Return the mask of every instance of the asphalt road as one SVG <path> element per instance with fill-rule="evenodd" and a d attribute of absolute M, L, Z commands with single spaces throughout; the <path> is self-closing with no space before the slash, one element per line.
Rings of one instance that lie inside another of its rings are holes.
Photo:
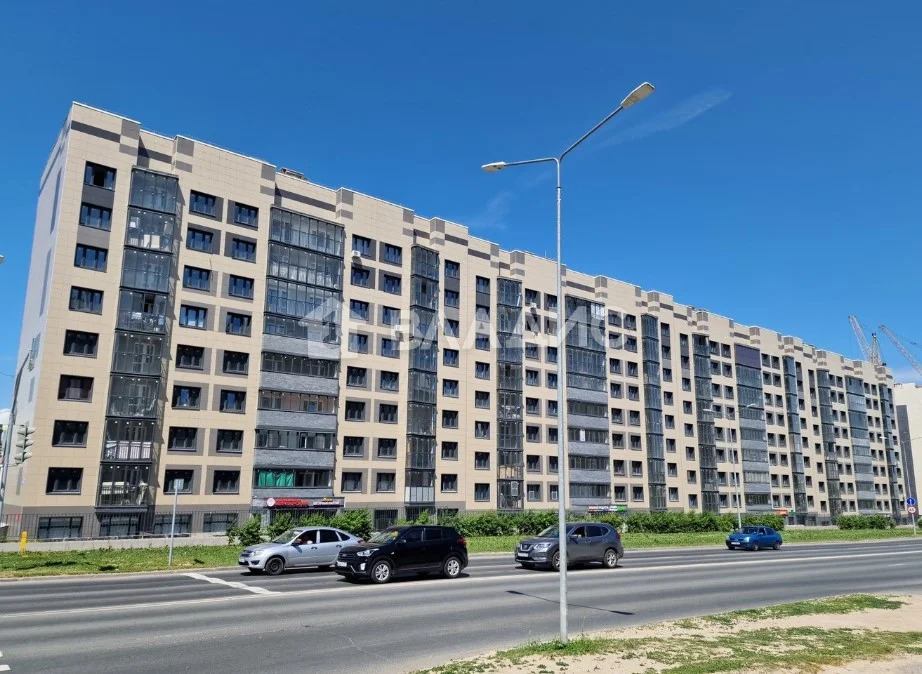
<path fill-rule="evenodd" d="M 507 557 L 475 558 L 461 579 L 447 580 L 439 578 L 399 581 L 386 586 L 350 585 L 331 572 L 303 571 L 272 578 L 230 570 L 196 573 L 166 573 L 107 577 L 0 581 L 0 668 L 15 672 L 351 672 L 403 672 L 531 640 L 554 637 L 558 628 L 557 574 L 520 569 Z M 865 544 L 803 545 L 754 553 L 714 550 L 628 550 L 620 569 L 585 568 L 568 573 L 571 634 L 849 592 L 922 592 L 922 541 L 891 541 Z"/>

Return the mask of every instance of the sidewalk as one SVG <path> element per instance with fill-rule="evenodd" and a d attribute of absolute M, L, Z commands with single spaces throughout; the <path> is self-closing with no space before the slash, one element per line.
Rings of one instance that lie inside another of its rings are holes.
<path fill-rule="evenodd" d="M 132 539 L 91 539 L 52 541 L 37 541 L 29 540 L 27 544 L 27 550 L 33 552 L 88 550 L 107 549 L 152 548 L 163 548 L 169 545 L 169 537 L 148 537 Z M 222 546 L 228 544 L 226 534 L 200 533 L 174 538 L 174 547 L 197 546 Z M 0 545 L 0 553 L 19 552 L 19 541 L 9 541 Z"/>

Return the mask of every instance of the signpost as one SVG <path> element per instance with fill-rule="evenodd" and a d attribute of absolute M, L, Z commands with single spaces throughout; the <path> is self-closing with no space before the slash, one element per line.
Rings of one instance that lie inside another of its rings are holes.
<path fill-rule="evenodd" d="M 176 515 L 179 493 L 184 487 L 184 478 L 173 479 L 174 493 L 174 499 L 172 513 L 169 548 L 168 561 L 168 566 L 172 566 L 175 526 Z"/>
<path fill-rule="evenodd" d="M 915 516 L 917 512 L 916 499 L 913 497 L 908 497 L 906 500 L 907 507 L 907 511 L 910 515 L 912 520 L 913 530 L 913 536 L 916 536 L 916 520 Z"/>

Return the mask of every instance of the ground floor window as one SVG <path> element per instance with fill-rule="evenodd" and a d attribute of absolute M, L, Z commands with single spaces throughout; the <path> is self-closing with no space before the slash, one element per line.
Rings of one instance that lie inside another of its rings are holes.
<path fill-rule="evenodd" d="M 78 538 L 81 536 L 83 517 L 40 517 L 38 525 L 37 539 L 59 539 Z"/>
<path fill-rule="evenodd" d="M 238 524 L 238 513 L 234 512 L 228 513 L 205 513 L 203 523 L 203 531 L 207 533 L 225 533 L 230 525 L 234 525 Z"/>
<path fill-rule="evenodd" d="M 159 535 L 170 536 L 172 521 L 172 513 L 168 514 L 159 514 L 154 516 L 153 531 L 153 535 Z M 174 535 L 189 535 L 191 532 L 191 514 L 183 514 L 177 513 L 175 523 Z"/>
<path fill-rule="evenodd" d="M 101 514 L 99 517 L 101 537 L 123 537 L 138 536 L 140 529 L 141 514 Z"/>
<path fill-rule="evenodd" d="M 383 530 L 393 525 L 396 521 L 398 517 L 398 513 L 397 509 L 376 509 L 374 512 L 374 517 L 373 528 L 377 531 Z"/>

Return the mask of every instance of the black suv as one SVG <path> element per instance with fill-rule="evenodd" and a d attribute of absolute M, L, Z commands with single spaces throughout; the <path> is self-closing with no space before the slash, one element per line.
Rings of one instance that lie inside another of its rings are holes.
<path fill-rule="evenodd" d="M 468 564 L 468 554 L 465 540 L 453 527 L 412 525 L 391 527 L 376 534 L 362 544 L 345 547 L 340 551 L 334 569 L 349 580 L 368 579 L 376 583 L 386 583 L 396 575 L 414 573 L 425 575 L 431 572 L 439 572 L 447 578 L 456 578 Z"/>

